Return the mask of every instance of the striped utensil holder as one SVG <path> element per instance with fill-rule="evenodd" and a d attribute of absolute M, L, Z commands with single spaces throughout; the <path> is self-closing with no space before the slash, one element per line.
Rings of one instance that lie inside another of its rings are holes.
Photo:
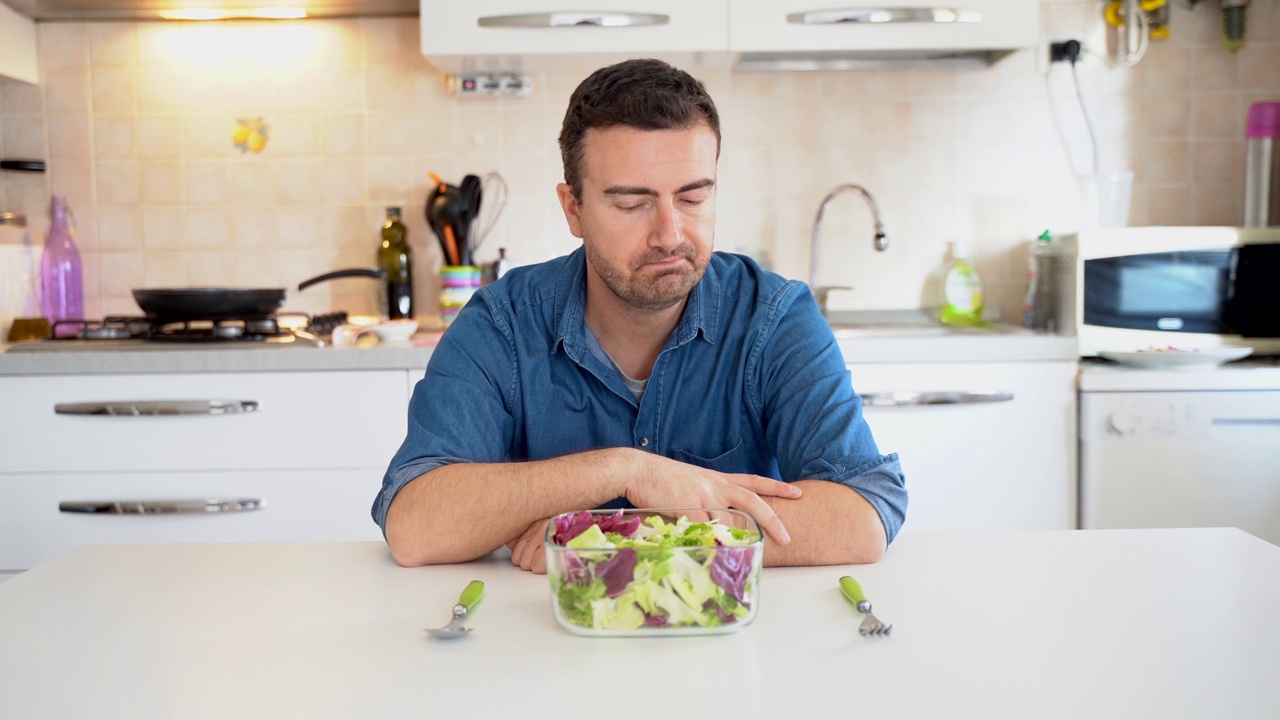
<path fill-rule="evenodd" d="M 445 265 L 441 270 L 442 287 L 439 303 L 443 321 L 447 327 L 451 323 L 481 285 L 481 267 L 471 265 L 455 266 Z"/>

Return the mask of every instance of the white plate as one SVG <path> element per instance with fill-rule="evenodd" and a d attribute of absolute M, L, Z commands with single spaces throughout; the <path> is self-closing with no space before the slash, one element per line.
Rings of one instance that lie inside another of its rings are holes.
<path fill-rule="evenodd" d="M 1243 358 L 1252 353 L 1252 348 L 1209 348 L 1192 350 L 1160 352 L 1152 351 L 1128 352 L 1100 351 L 1100 356 L 1129 366 L 1150 369 L 1200 368 L 1217 366 L 1227 362 Z"/>

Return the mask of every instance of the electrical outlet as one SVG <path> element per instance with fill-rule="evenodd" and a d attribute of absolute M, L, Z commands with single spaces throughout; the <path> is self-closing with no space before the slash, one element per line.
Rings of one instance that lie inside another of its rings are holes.
<path fill-rule="evenodd" d="M 463 99 L 470 98 L 525 97 L 532 93 L 532 81 L 530 76 L 521 74 L 478 74 L 450 76 L 445 79 L 450 96 Z"/>
<path fill-rule="evenodd" d="M 1056 39 L 1044 37 L 1041 41 L 1036 58 L 1037 71 L 1042 75 L 1046 75 L 1050 72 L 1053 65 L 1062 62 L 1069 62 L 1073 55 L 1078 62 L 1082 60 L 1085 53 L 1085 47 L 1083 42 L 1077 39 L 1069 38 Z"/>

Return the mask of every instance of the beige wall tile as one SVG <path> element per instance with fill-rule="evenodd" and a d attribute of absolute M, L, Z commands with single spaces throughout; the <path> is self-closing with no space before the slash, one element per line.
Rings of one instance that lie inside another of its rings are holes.
<path fill-rule="evenodd" d="M 5 118 L 0 130 L 2 145 L 7 156 L 17 158 L 23 157 L 36 159 L 45 157 L 45 137 L 46 129 L 44 119 L 34 116 L 10 116 Z"/>
<path fill-rule="evenodd" d="M 143 247 L 142 236 L 142 212 L 140 208 L 109 208 L 105 207 L 98 210 L 99 246 L 102 250 L 139 250 Z"/>
<path fill-rule="evenodd" d="M 42 23 L 36 23 L 38 52 L 40 57 L 40 70 L 43 75 L 52 78 L 54 73 L 65 71 L 76 71 L 82 74 L 88 69 L 90 36 L 87 25 L 82 23 Z"/>
<path fill-rule="evenodd" d="M 343 204 L 353 204 L 365 202 L 366 175 L 364 159 L 330 159 L 323 162 L 321 172 L 321 199 L 324 203 Z"/>
<path fill-rule="evenodd" d="M 79 115 L 49 117 L 47 127 L 49 139 L 49 158 L 53 160 L 62 159 L 87 160 L 92 158 L 94 145 L 88 117 Z"/>
<path fill-rule="evenodd" d="M 274 157 L 313 157 L 320 154 L 319 133 L 316 116 L 309 114 L 290 113 L 271 116 L 265 119 L 270 126 L 269 143 L 264 153 Z"/>
<path fill-rule="evenodd" d="M 403 156 L 409 154 L 412 148 L 411 129 L 411 117 L 405 112 L 374 112 L 367 115 L 367 151 L 370 156 Z M 494 125 L 500 125 L 502 116 L 497 108 L 493 108 L 484 115 L 490 120 L 483 132 L 494 133 Z M 491 141 L 501 144 L 503 134 L 499 132 Z M 493 122 L 493 115 L 497 115 L 497 123 Z"/>
<path fill-rule="evenodd" d="M 144 255 L 140 252 L 102 252 L 99 257 L 99 262 L 101 277 L 101 291 L 105 297 L 124 297 L 131 298 L 131 289 L 144 287 Z M 137 313 L 136 304 L 132 312 Z"/>
<path fill-rule="evenodd" d="M 265 159 L 247 156 L 229 161 L 227 165 L 228 199 L 233 203 L 245 205 L 272 205 L 276 203 L 276 163 Z"/>
<path fill-rule="evenodd" d="M 1195 143 L 1192 148 L 1193 156 L 1192 172 L 1197 185 L 1216 185 L 1243 184 L 1245 167 L 1245 147 L 1242 141 L 1206 141 Z"/>
<path fill-rule="evenodd" d="M 163 158 L 176 159 L 182 157 L 184 149 L 183 136 L 183 123 L 181 118 L 175 116 L 161 117 L 138 117 L 139 154 L 140 158 L 156 159 Z"/>
<path fill-rule="evenodd" d="M 1150 223 L 1155 224 L 1177 226 L 1193 225 L 1193 207 L 1191 201 L 1191 191 L 1189 186 L 1150 187 L 1149 192 Z"/>
<path fill-rule="evenodd" d="M 190 286 L 190 279 L 187 254 L 177 252 L 153 252 L 146 255 L 144 263 L 144 283 L 147 287 L 160 288 L 178 288 Z"/>
<path fill-rule="evenodd" d="M 1147 116 L 1147 136 L 1152 137 L 1166 138 L 1175 137 L 1185 137 L 1189 135 L 1191 122 L 1191 99 L 1189 95 L 1180 96 L 1165 96 L 1154 102 L 1148 107 Z"/>
<path fill-rule="evenodd" d="M 93 147 L 95 156 L 105 159 L 131 159 L 137 157 L 139 150 L 137 120 L 133 117 L 100 117 L 93 120 Z M 50 128 L 54 127 L 51 121 Z"/>
<path fill-rule="evenodd" d="M 137 89 L 136 74 L 135 70 L 95 69 L 91 72 L 91 86 L 92 110 L 95 115 L 137 115 Z"/>
<path fill-rule="evenodd" d="M 1280 46 L 1268 46 L 1249 44 L 1240 52 L 1239 81 L 1241 89 L 1280 91 Z"/>
<path fill-rule="evenodd" d="M 99 204 L 106 206 L 137 206 L 141 200 L 141 164 L 136 161 L 100 161 L 95 165 L 96 195 Z"/>
<path fill-rule="evenodd" d="M 1145 81 L 1145 91 L 1150 94 L 1163 94 L 1173 92 L 1186 92 L 1191 83 L 1192 49 L 1172 47 L 1153 43 L 1143 61 L 1146 66 Z"/>
<path fill-rule="evenodd" d="M 183 72 L 170 69 L 161 69 L 143 64 L 137 72 L 137 87 L 139 112 L 143 115 L 174 115 L 183 112 Z"/>
<path fill-rule="evenodd" d="M 318 203 L 322 195 L 322 182 L 323 164 L 318 160 L 285 160 L 276 162 L 276 201 L 285 205 L 307 204 L 312 205 Z"/>
<path fill-rule="evenodd" d="M 189 219 L 188 234 L 189 247 L 194 250 L 201 249 L 225 251 L 223 253 L 203 253 L 207 256 L 213 255 L 220 256 L 231 251 L 234 246 L 229 215 L 226 208 L 200 208 L 190 208 L 188 215 Z M 194 261 L 191 267 L 194 275 L 197 265 Z"/>
<path fill-rule="evenodd" d="M 220 205 L 226 203 L 229 195 L 227 169 L 227 164 L 220 161 L 195 161 L 186 163 L 186 180 L 187 202 L 191 205 Z"/>
<path fill-rule="evenodd" d="M 1197 138 L 1234 138 L 1243 137 L 1244 127 L 1238 105 L 1234 100 L 1234 95 L 1225 97 L 1217 95 L 1195 95 L 1192 99 L 1192 134 Z"/>
<path fill-rule="evenodd" d="M 235 255 L 230 252 L 214 252 L 194 251 L 188 254 L 189 262 L 189 280 L 192 285 L 198 287 L 231 287 L 235 285 L 236 278 L 235 267 Z"/>
<path fill-rule="evenodd" d="M 238 251 L 235 255 L 235 282 L 238 286 L 251 288 L 258 287 L 278 287 L 282 285 L 282 276 L 279 252 L 275 250 L 268 251 Z"/>
<path fill-rule="evenodd" d="M 1140 170 L 1141 176 L 1136 178 L 1140 182 L 1163 184 L 1190 182 L 1191 174 L 1191 145 L 1184 141 L 1157 141 L 1146 143 L 1143 150 L 1143 160 Z"/>
<path fill-rule="evenodd" d="M 45 86 L 45 107 L 49 115 L 87 115 L 91 110 L 89 74 L 87 69 L 67 69 L 65 70 L 41 70 L 42 80 Z"/>
<path fill-rule="evenodd" d="M 274 207 L 241 207 L 230 210 L 230 219 L 235 248 L 238 255 L 243 251 L 266 251 L 278 245 L 278 210 Z"/>
<path fill-rule="evenodd" d="M 94 23 L 89 25 L 90 59 L 93 68 L 134 68 L 137 64 L 137 52 L 136 31 L 134 23 L 120 22 L 122 23 Z"/>
<path fill-rule="evenodd" d="M 345 114 L 327 114 L 322 116 L 320 120 L 323 153 L 330 157 L 357 157 L 365 154 L 365 118 L 364 114 L 349 113 Z"/>
<path fill-rule="evenodd" d="M 186 201 L 184 165 L 180 162 L 162 161 L 148 161 L 142 163 L 142 202 L 148 205 L 161 205 L 182 204 Z"/>
<path fill-rule="evenodd" d="M 1198 185 L 1194 191 L 1194 208 L 1192 220 L 1197 225 L 1235 226 L 1243 223 L 1243 204 L 1244 190 L 1241 185 L 1221 186 Z"/>
<path fill-rule="evenodd" d="M 95 207 L 93 164 L 87 160 L 53 160 L 48 163 L 49 187 L 51 194 L 66 196 L 76 215 L 77 220 L 84 228 L 91 228 L 95 223 Z"/>
<path fill-rule="evenodd" d="M 181 208 L 155 207 L 143 207 L 143 244 L 146 249 L 179 250 L 184 249 L 188 246 L 187 235 L 187 213 Z M 148 252 L 148 258 L 152 255 Z"/>

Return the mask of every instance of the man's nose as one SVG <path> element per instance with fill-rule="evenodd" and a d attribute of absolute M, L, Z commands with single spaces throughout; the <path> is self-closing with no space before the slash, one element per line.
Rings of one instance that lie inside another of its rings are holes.
<path fill-rule="evenodd" d="M 674 202 L 660 202 L 654 218 L 654 225 L 652 229 L 650 240 L 651 245 L 670 249 L 679 246 L 683 241 L 683 233 L 681 228 L 679 215 L 675 208 Z"/>

